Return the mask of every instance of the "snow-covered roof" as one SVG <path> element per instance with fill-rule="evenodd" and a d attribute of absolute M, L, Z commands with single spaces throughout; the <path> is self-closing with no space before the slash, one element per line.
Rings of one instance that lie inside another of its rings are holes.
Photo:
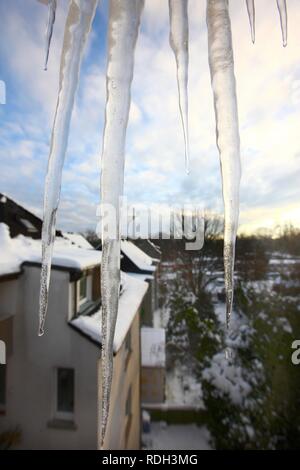
<path fill-rule="evenodd" d="M 120 348 L 129 330 L 133 320 L 140 306 L 148 287 L 146 282 L 133 278 L 122 272 L 122 280 L 123 290 L 119 299 L 119 306 L 114 339 L 114 352 L 117 352 Z M 70 324 L 90 338 L 100 344 L 102 340 L 101 322 L 102 312 L 101 307 L 97 312 L 91 315 L 81 315 L 75 319 L 71 320 Z"/>
<path fill-rule="evenodd" d="M 0 222 L 0 248 L 1 252 L 0 263 L 0 276 L 20 272 L 22 263 L 27 262 L 32 262 L 41 263 L 41 240 L 35 240 L 31 238 L 20 235 L 11 239 L 8 226 Z M 82 270 L 94 266 L 99 265 L 101 261 L 101 252 L 94 250 L 80 248 L 74 245 L 68 240 L 58 237 L 55 241 L 52 262 L 52 266 L 57 266 Z"/>
<path fill-rule="evenodd" d="M 147 241 L 150 246 L 160 255 L 162 254 L 161 249 L 155 244 L 150 240 L 148 239 Z M 161 261 L 158 258 L 156 259 L 159 261 Z"/>
<path fill-rule="evenodd" d="M 127 240 L 121 240 L 121 250 L 139 269 L 143 271 L 153 272 L 156 270 L 156 266 L 152 266 L 154 259 L 149 256 L 135 245 L 135 244 Z"/>
<path fill-rule="evenodd" d="M 131 277 L 145 281 L 149 280 L 153 280 L 154 278 L 155 277 L 151 274 L 145 273 L 132 273 L 128 272 L 127 275 L 131 276 Z"/>
<path fill-rule="evenodd" d="M 141 330 L 141 342 L 142 358 L 141 360 L 142 366 L 149 367 L 164 367 L 166 359 L 165 354 L 165 329 L 161 328 L 142 327 Z"/>
<path fill-rule="evenodd" d="M 68 232 L 62 232 L 63 237 L 68 240 L 72 242 L 72 244 L 73 244 L 81 248 L 88 249 L 94 249 L 94 247 L 88 242 L 84 236 L 78 233 Z"/>

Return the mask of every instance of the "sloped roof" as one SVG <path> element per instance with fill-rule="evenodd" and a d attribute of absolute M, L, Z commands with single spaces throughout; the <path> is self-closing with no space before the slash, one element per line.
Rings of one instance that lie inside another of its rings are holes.
<path fill-rule="evenodd" d="M 152 265 L 155 260 L 152 258 L 130 241 L 126 240 L 121 240 L 121 251 L 138 267 L 141 271 L 154 272 L 156 269 L 156 267 Z"/>
<path fill-rule="evenodd" d="M 22 264 L 26 262 L 41 263 L 41 240 L 35 240 L 31 238 L 20 235 L 11 239 L 9 228 L 6 224 L 0 223 L 0 248 L 1 252 L 0 263 L 0 276 L 20 272 Z M 73 269 L 83 270 L 93 266 L 99 265 L 101 261 L 101 252 L 95 250 L 83 249 L 73 245 L 70 241 L 62 238 L 56 238 L 53 252 L 52 265 Z"/>
<path fill-rule="evenodd" d="M 154 260 L 159 263 L 161 256 L 161 251 L 159 247 L 154 243 L 151 240 L 147 239 L 138 238 L 133 241 L 134 244 L 148 255 Z"/>
<path fill-rule="evenodd" d="M 149 285 L 145 282 L 131 277 L 122 272 L 122 279 L 123 289 L 119 299 L 119 306 L 114 339 L 114 352 L 116 353 L 120 348 L 129 330 L 133 320 L 142 302 Z M 97 312 L 91 315 L 81 315 L 69 322 L 71 326 L 78 330 L 95 342 L 101 345 L 102 339 L 101 321 L 102 317 L 102 309 L 100 308 Z"/>
<path fill-rule="evenodd" d="M 0 223 L 4 223 L 9 226 L 11 237 L 13 238 L 19 235 L 24 235 L 36 239 L 41 239 L 42 223 L 41 218 L 34 214 L 34 212 L 25 208 L 22 204 L 14 199 L 12 199 L 5 194 L 0 193 Z M 61 236 L 61 232 L 58 230 L 56 230 L 56 236 Z"/>
<path fill-rule="evenodd" d="M 94 248 L 88 241 L 84 236 L 79 233 L 69 232 L 62 232 L 63 239 L 64 238 L 68 240 L 73 244 L 81 248 L 88 249 L 94 249 Z"/>

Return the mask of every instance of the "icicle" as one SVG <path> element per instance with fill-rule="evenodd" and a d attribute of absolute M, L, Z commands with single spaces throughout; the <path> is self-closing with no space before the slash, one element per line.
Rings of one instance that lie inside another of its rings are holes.
<path fill-rule="evenodd" d="M 228 328 L 232 310 L 234 279 L 234 267 L 235 243 L 238 224 L 239 202 L 239 189 L 241 172 L 240 163 L 240 148 L 236 91 L 230 19 L 228 8 L 228 0 L 207 0 L 207 16 L 209 61 L 215 108 L 217 143 L 220 155 L 225 216 L 224 241 L 224 260 L 226 303 L 226 323 Z"/>
<path fill-rule="evenodd" d="M 186 172 L 189 173 L 189 145 L 188 122 L 188 92 L 187 88 L 188 84 L 188 64 L 189 60 L 188 49 L 188 39 L 189 35 L 188 24 L 188 0 L 169 0 L 170 28 L 170 43 L 175 55 L 177 71 L 177 82 L 179 98 L 179 106 L 184 138 L 185 148 L 185 162 Z"/>
<path fill-rule="evenodd" d="M 102 378 L 101 382 L 102 392 L 102 412 L 100 436 L 100 445 L 103 446 L 108 416 L 113 367 L 113 341 L 118 308 L 119 285 L 120 279 L 119 199 L 123 191 L 125 140 L 130 104 L 130 91 L 133 74 L 135 46 L 138 34 L 141 13 L 144 5 L 144 0 L 111 0 L 109 16 L 109 45 L 107 71 L 107 91 L 106 116 L 103 143 L 101 185 L 101 203 L 104 205 L 108 204 L 116 210 L 116 240 L 102 232 L 102 241 L 101 285 L 102 297 Z"/>
<path fill-rule="evenodd" d="M 282 35 L 283 46 L 286 47 L 287 45 L 287 13 L 286 0 L 277 0 L 277 5 L 280 17 L 280 19 Z"/>
<path fill-rule="evenodd" d="M 48 60 L 53 30 L 54 22 L 55 22 L 56 8 L 57 5 L 56 0 L 50 0 L 48 7 L 49 8 L 48 21 L 46 33 L 46 47 L 45 60 L 44 69 L 46 72 L 47 68 Z"/>
<path fill-rule="evenodd" d="M 39 335 L 44 334 L 44 326 L 47 309 L 52 253 L 55 236 L 55 223 L 60 194 L 61 180 L 62 171 L 67 145 L 69 129 L 75 94 L 78 81 L 82 55 L 95 13 L 98 0 L 71 0 L 66 23 L 64 37 L 60 68 L 59 90 L 54 121 L 53 125 L 44 196 L 44 217 L 42 233 L 42 264 L 40 294 L 39 321 Z"/>
<path fill-rule="evenodd" d="M 254 0 L 246 0 L 247 8 L 251 32 L 251 38 L 254 45 L 255 42 L 255 7 Z"/>

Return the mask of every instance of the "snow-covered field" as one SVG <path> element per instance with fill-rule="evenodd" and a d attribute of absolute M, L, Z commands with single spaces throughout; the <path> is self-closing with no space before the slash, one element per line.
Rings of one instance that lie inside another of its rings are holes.
<path fill-rule="evenodd" d="M 195 424 L 179 425 L 180 424 L 172 425 L 168 425 L 164 422 L 151 422 L 151 433 L 143 434 L 142 439 L 146 449 L 165 450 L 212 450 L 210 443 L 210 433 L 204 425 L 200 427 Z"/>

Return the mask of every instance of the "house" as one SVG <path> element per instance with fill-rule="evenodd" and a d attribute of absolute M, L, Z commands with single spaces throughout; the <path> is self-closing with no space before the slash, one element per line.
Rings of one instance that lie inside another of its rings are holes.
<path fill-rule="evenodd" d="M 151 242 L 142 244 L 146 246 L 149 245 L 152 253 L 156 253 L 156 257 L 152 257 L 140 248 L 134 241 L 122 239 L 121 242 L 121 270 L 130 276 L 147 282 L 149 284 L 149 288 L 146 294 L 141 311 L 141 325 L 152 327 L 153 325 L 153 312 L 158 308 L 159 296 L 159 274 L 160 252 L 154 250 L 154 246 Z M 96 249 L 101 251 L 101 242 Z"/>
<path fill-rule="evenodd" d="M 157 262 L 161 260 L 162 253 L 160 249 L 154 242 L 149 239 L 139 238 L 138 238 L 134 240 L 134 244 L 141 250 Z"/>
<path fill-rule="evenodd" d="M 153 313 L 158 307 L 158 292 L 159 288 L 158 281 L 158 268 L 160 260 L 159 257 L 153 258 L 140 249 L 133 241 L 125 240 L 121 240 L 121 269 L 132 277 L 143 280 L 148 282 L 149 288 L 144 301 L 141 318 L 141 322 L 142 326 L 146 326 L 153 327 Z"/>
<path fill-rule="evenodd" d="M 41 260 L 41 240 L 22 235 L 12 237 L 6 224 L 0 223 L 0 244 L 2 256 L 0 262 L 0 339 L 6 343 L 6 365 L 0 364 L 0 435 L 6 432 L 18 430 L 19 439 L 14 448 L 29 449 L 97 449 L 100 419 L 101 349 L 101 321 L 100 272 L 101 252 L 86 248 L 81 248 L 67 237 L 57 237 L 54 248 L 48 312 L 44 336 L 38 338 L 38 295 Z M 111 399 L 111 411 L 104 448 L 111 449 L 136 449 L 140 447 L 140 311 L 149 285 L 142 280 L 123 274 L 114 346 L 114 369 Z"/>
<path fill-rule="evenodd" d="M 42 230 L 42 220 L 24 207 L 4 194 L 0 192 L 0 222 L 4 223 L 10 227 L 10 233 L 12 238 L 18 235 L 23 235 L 28 236 L 34 239 L 40 239 Z M 60 236 L 61 232 L 56 230 L 56 236 Z"/>
<path fill-rule="evenodd" d="M 157 328 L 143 327 L 141 330 L 141 349 L 142 355 L 141 366 L 141 399 L 143 404 L 162 403 L 165 401 L 165 368 L 166 364 L 165 347 L 166 349 L 165 330 L 162 328 Z"/>

